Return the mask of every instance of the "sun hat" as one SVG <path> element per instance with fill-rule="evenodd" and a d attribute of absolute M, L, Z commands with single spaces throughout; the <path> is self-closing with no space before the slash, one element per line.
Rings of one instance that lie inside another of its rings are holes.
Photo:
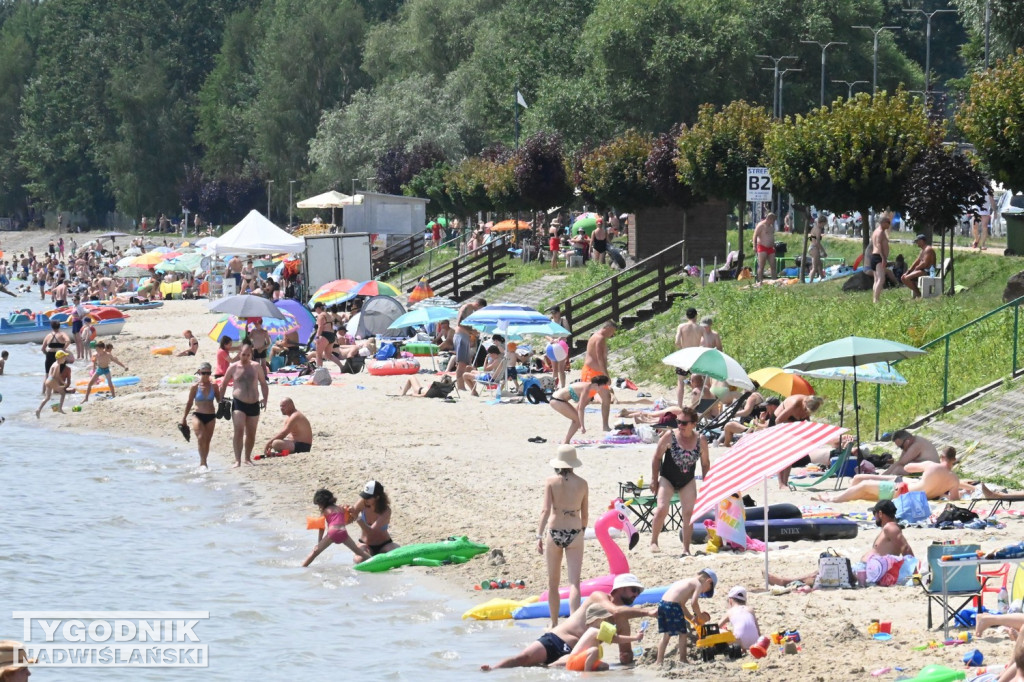
<path fill-rule="evenodd" d="M 711 589 L 704 593 L 701 593 L 700 598 L 709 598 L 714 596 L 715 588 L 717 585 L 718 580 L 717 575 L 712 569 L 702 569 L 701 572 L 705 574 L 711 580 L 712 584 Z"/>
<path fill-rule="evenodd" d="M 25 653 L 24 649 L 24 645 L 20 642 L 12 640 L 0 640 L 0 673 L 10 672 L 27 666 L 35 663 L 35 659 L 29 659 Z M 16 650 L 18 653 L 17 661 L 15 657 Z"/>
<path fill-rule="evenodd" d="M 573 446 L 564 444 L 559 446 L 555 457 L 549 461 L 549 465 L 556 469 L 573 469 L 581 467 L 583 465 L 582 461 L 578 458 L 576 450 Z"/>
<path fill-rule="evenodd" d="M 370 480 L 365 484 L 363 490 L 358 494 L 364 499 L 369 499 L 381 495 L 383 492 L 383 486 L 377 480 Z"/>
<path fill-rule="evenodd" d="M 623 573 L 615 576 L 612 589 L 613 592 L 618 589 L 633 587 L 643 590 L 644 586 L 634 574 L 630 573 Z"/>
<path fill-rule="evenodd" d="M 744 586 L 734 586 L 729 592 L 727 596 L 731 599 L 735 600 L 739 602 L 746 603 L 747 601 L 747 592 Z"/>
<path fill-rule="evenodd" d="M 197 373 L 208 372 L 212 372 L 212 367 L 211 363 L 207 362 L 200 363 Z"/>

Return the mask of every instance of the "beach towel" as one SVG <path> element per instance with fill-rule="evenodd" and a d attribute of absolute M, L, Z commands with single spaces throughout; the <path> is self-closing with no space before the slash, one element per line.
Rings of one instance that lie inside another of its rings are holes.
<path fill-rule="evenodd" d="M 873 554 L 865 563 L 866 580 L 870 584 L 876 584 L 882 587 L 893 586 L 897 583 L 904 560 L 902 556 L 883 555 Z"/>

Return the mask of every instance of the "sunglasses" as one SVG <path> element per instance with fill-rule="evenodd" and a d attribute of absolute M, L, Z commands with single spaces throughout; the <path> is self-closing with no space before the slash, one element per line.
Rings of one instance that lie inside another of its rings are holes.
<path fill-rule="evenodd" d="M 677 421 L 678 426 L 691 425 L 695 422 L 687 420 L 685 421 Z"/>
<path fill-rule="evenodd" d="M 209 375 L 213 372 L 207 371 L 202 371 L 198 373 L 201 375 Z"/>

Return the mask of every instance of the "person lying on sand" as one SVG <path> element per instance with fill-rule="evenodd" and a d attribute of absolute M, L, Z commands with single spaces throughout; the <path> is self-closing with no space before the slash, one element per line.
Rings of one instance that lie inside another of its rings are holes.
<path fill-rule="evenodd" d="M 889 500 L 900 494 L 908 492 L 924 491 L 929 499 L 938 499 L 945 496 L 952 500 L 959 500 L 961 487 L 972 492 L 973 486 L 960 482 L 958 477 L 952 470 L 956 463 L 956 450 L 951 447 L 946 447 L 941 454 L 939 463 L 929 462 L 909 464 L 905 467 L 908 473 L 922 473 L 921 478 L 904 480 L 900 476 L 894 479 L 879 475 L 858 474 L 853 480 L 853 484 L 846 490 L 836 495 L 823 494 L 811 497 L 813 499 L 826 502 L 844 502 L 854 500 Z"/>
<path fill-rule="evenodd" d="M 861 561 L 866 562 L 874 556 L 913 556 L 914 554 L 895 518 L 896 514 L 895 504 L 890 500 L 877 502 L 871 509 L 876 525 L 881 529 L 869 550 L 862 556 Z M 786 578 L 771 574 L 767 576 L 769 584 L 777 586 L 789 586 L 794 583 L 802 583 L 808 586 L 813 586 L 819 572 L 816 570 L 805 576 L 797 578 Z"/>

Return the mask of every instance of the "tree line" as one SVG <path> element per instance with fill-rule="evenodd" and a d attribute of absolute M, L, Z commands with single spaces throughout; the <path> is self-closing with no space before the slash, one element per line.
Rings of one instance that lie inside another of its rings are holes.
<path fill-rule="evenodd" d="M 921 18 L 904 13 L 901 0 L 772 0 L 183 0 L 104 0 L 0 0 L 0 215 L 27 216 L 31 210 L 56 209 L 86 213 L 95 222 L 112 209 L 135 216 L 188 209 L 213 222 L 230 222 L 267 199 L 269 180 L 276 212 L 286 214 L 289 187 L 299 196 L 352 186 L 389 191 L 455 182 L 460 203 L 528 209 L 556 196 L 544 182 L 530 186 L 532 173 L 565 176 L 588 200 L 607 203 L 607 183 L 625 173 L 633 179 L 629 201 L 646 202 L 648 195 L 687 197 L 695 188 L 670 178 L 667 154 L 682 126 L 696 127 L 704 104 L 720 108 L 733 101 L 772 102 L 775 82 L 760 55 L 792 55 L 803 70 L 785 78 L 786 113 L 809 114 L 818 104 L 820 50 L 799 39 L 845 41 L 828 53 L 829 102 L 847 91 L 831 79 L 864 80 L 873 68 L 871 35 L 854 26 L 900 24 L 905 29 L 880 36 L 879 89 L 922 89 L 924 37 Z M 980 64 L 984 0 L 921 0 L 924 10 L 954 7 L 958 12 L 936 17 L 931 48 L 934 88 L 966 94 L 967 78 Z M 1011 0 L 992 0 L 992 53 L 1003 57 L 1023 43 L 1024 9 Z M 512 124 L 517 90 L 529 105 L 520 112 L 527 157 L 515 155 Z M 648 145 L 661 145 L 661 160 L 633 164 Z M 477 174 L 492 173 L 481 186 Z"/>

